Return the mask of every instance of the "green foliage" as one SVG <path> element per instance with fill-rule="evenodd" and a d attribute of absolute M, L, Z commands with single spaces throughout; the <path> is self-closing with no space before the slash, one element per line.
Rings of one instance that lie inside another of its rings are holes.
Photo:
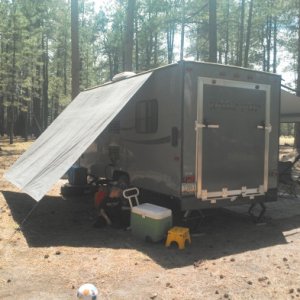
<path fill-rule="evenodd" d="M 281 123 L 280 128 L 280 135 L 287 136 L 294 136 L 295 131 L 295 127 L 293 123 Z"/>

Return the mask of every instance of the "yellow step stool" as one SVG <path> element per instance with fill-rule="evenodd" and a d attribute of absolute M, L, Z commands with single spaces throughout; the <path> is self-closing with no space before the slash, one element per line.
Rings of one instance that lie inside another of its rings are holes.
<path fill-rule="evenodd" d="M 183 227 L 172 227 L 168 232 L 167 240 L 166 241 L 165 246 L 168 247 L 170 246 L 172 242 L 176 242 L 181 250 L 185 248 L 185 242 L 188 241 L 191 245 L 191 240 L 189 230 L 189 228 Z"/>

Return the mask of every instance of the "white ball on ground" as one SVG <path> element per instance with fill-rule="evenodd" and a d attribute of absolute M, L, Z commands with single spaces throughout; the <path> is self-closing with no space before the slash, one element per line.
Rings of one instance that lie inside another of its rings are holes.
<path fill-rule="evenodd" d="M 78 299 L 87 300 L 96 300 L 98 295 L 98 291 L 96 287 L 92 284 L 89 283 L 81 285 L 77 292 L 77 297 Z"/>

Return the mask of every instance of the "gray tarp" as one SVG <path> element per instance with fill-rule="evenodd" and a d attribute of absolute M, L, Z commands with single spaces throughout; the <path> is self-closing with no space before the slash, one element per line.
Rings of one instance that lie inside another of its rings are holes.
<path fill-rule="evenodd" d="M 281 105 L 280 118 L 280 122 L 284 123 L 285 122 L 300 122 L 300 98 L 295 95 L 283 90 L 281 90 Z"/>
<path fill-rule="evenodd" d="M 53 185 L 76 161 L 80 156 L 101 133 L 126 104 L 148 79 L 151 73 L 147 73 L 142 75 L 137 76 L 111 84 L 106 85 L 80 93 L 21 157 L 17 161 L 9 170 L 5 175 L 5 178 L 38 201 L 48 192 Z"/>

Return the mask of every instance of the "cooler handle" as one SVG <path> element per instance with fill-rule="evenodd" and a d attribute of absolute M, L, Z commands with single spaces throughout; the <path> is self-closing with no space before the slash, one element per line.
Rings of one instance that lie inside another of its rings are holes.
<path fill-rule="evenodd" d="M 135 187 L 133 188 L 125 189 L 123 192 L 123 197 L 127 199 L 129 202 L 131 208 L 133 207 L 132 200 L 135 200 L 137 206 L 138 205 L 139 205 L 138 197 L 139 195 L 139 189 Z"/>

